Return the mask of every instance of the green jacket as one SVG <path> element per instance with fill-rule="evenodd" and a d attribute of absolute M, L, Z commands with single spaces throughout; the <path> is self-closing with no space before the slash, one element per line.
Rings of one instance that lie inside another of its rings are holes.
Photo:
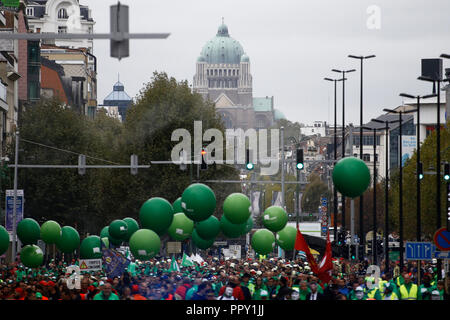
<path fill-rule="evenodd" d="M 103 296 L 103 292 L 99 292 L 101 293 L 96 294 L 93 299 L 94 300 L 120 300 L 118 296 L 115 294 L 111 292 L 111 294 L 109 298 L 110 299 L 105 299 L 104 294 Z"/>
<path fill-rule="evenodd" d="M 261 288 L 257 289 L 255 289 L 253 294 L 252 296 L 252 300 L 262 300 L 260 294 L 262 290 L 268 291 L 266 286 L 264 285 L 262 285 Z"/>
<path fill-rule="evenodd" d="M 421 293 L 423 300 L 431 300 L 431 295 L 432 291 L 436 289 L 436 286 L 432 285 L 428 286 L 430 287 L 426 287 L 424 286 L 426 285 L 422 284 L 419 289 Z M 425 289 L 425 291 L 422 290 Z"/>

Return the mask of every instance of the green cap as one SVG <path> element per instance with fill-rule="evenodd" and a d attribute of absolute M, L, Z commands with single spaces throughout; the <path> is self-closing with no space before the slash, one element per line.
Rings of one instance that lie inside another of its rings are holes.
<path fill-rule="evenodd" d="M 42 294 L 39 292 L 36 293 L 36 298 L 42 298 Z"/>

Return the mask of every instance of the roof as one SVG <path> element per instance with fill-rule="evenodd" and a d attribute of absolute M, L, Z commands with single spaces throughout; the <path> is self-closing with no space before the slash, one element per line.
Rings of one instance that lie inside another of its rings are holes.
<path fill-rule="evenodd" d="M 253 107 L 255 111 L 260 112 L 268 112 L 272 111 L 272 98 L 264 97 L 266 98 L 253 98 Z"/>
<path fill-rule="evenodd" d="M 132 98 L 124 91 L 124 85 L 120 82 L 119 81 L 113 86 L 113 90 L 104 100 L 104 104 L 106 104 L 108 100 L 109 101 L 124 101 L 131 102 Z"/>
<path fill-rule="evenodd" d="M 377 119 L 383 121 L 394 121 L 399 119 L 399 115 L 397 114 L 387 113 L 389 114 L 384 114 L 376 118 Z M 385 124 L 379 123 L 378 122 L 371 121 L 363 126 L 367 127 L 379 129 L 385 128 Z M 402 115 L 402 123 L 403 125 L 410 121 L 414 118 L 414 116 L 410 114 L 406 114 Z M 390 123 L 389 126 L 389 130 L 393 130 L 399 127 L 399 122 L 394 122 L 396 123 Z"/>

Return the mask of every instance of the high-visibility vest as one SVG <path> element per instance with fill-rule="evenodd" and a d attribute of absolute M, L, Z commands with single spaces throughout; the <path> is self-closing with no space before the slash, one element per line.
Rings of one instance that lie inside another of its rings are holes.
<path fill-rule="evenodd" d="M 400 295 L 402 300 L 417 300 L 418 291 L 418 287 L 416 284 L 412 284 L 409 293 L 405 285 L 401 285 L 399 291 L 400 291 Z"/>
<path fill-rule="evenodd" d="M 398 300 L 398 297 L 396 293 L 394 292 L 393 291 L 388 299 L 389 300 Z M 383 296 L 383 300 L 385 300 L 384 298 Z"/>
<path fill-rule="evenodd" d="M 375 296 L 378 290 L 379 289 L 374 288 L 376 289 L 373 289 L 367 292 L 367 294 L 368 298 L 373 299 L 375 299 Z"/>
<path fill-rule="evenodd" d="M 380 280 L 379 283 L 379 288 L 380 292 L 383 292 L 384 290 L 384 284 L 389 282 L 385 280 Z"/>

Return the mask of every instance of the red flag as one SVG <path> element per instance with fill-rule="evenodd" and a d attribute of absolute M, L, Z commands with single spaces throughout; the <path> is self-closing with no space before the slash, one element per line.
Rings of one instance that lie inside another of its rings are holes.
<path fill-rule="evenodd" d="M 311 269 L 313 273 L 318 274 L 319 270 L 316 262 L 310 251 L 309 247 L 300 231 L 298 227 L 297 228 L 297 234 L 295 244 L 295 248 L 297 251 L 301 251 L 305 252 L 308 262 L 311 266 Z"/>
<path fill-rule="evenodd" d="M 331 271 L 333 270 L 332 255 L 332 249 L 328 230 L 327 237 L 327 242 L 326 247 L 325 254 L 319 266 L 318 276 L 324 283 L 328 283 L 331 279 Z"/>

